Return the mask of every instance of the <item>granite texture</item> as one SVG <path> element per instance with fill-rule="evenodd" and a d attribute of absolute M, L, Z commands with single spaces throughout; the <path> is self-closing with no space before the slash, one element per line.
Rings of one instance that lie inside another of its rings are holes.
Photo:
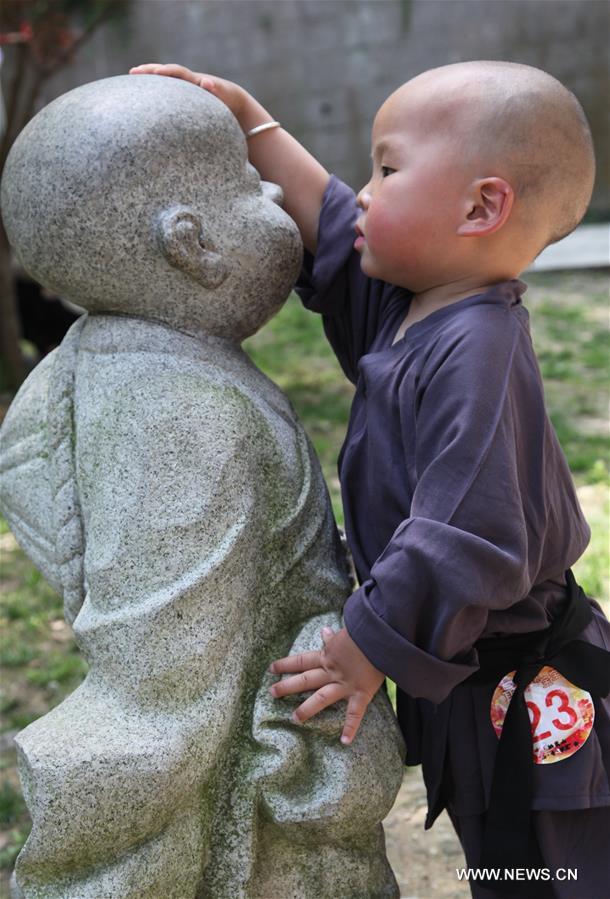
<path fill-rule="evenodd" d="M 272 699 L 268 663 L 288 652 L 321 647 L 320 627 L 341 625 L 341 607 L 349 591 L 345 562 L 317 458 L 287 398 L 253 364 L 239 346 L 281 307 L 298 272 L 302 249 L 295 225 L 279 206 L 280 189 L 263 183 L 248 162 L 245 140 L 233 116 L 219 101 L 192 85 L 159 76 L 124 76 L 85 85 L 54 101 L 33 119 L 12 148 L 2 183 L 2 213 L 11 242 L 23 266 L 43 284 L 87 309 L 55 351 L 33 371 L 10 408 L 1 432 L 0 473 L 3 512 L 21 545 L 64 598 L 65 613 L 90 669 L 85 681 L 65 701 L 17 735 L 20 772 L 34 827 L 16 863 L 14 895 L 30 899 L 331 899 L 398 896 L 397 885 L 386 858 L 381 824 L 401 785 L 404 745 L 385 694 L 378 693 L 351 748 L 339 744 L 345 706 L 332 707 L 302 726 L 289 721 L 299 697 Z"/>

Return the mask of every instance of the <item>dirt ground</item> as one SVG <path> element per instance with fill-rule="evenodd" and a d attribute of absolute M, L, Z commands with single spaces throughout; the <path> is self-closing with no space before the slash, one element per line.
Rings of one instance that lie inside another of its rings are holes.
<path fill-rule="evenodd" d="M 426 814 L 426 796 L 420 768 L 406 768 L 403 782 L 393 809 L 384 822 L 387 854 L 399 884 L 401 899 L 469 899 L 470 891 L 466 883 L 458 881 L 456 869 L 464 866 L 464 857 L 459 843 L 447 814 L 443 812 L 430 830 L 424 832 L 424 822 Z"/>

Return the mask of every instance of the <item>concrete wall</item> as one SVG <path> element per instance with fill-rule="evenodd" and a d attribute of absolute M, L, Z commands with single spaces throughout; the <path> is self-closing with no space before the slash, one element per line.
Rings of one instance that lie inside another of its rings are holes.
<path fill-rule="evenodd" d="M 145 62 L 179 62 L 196 70 L 212 72 L 243 84 L 330 169 L 356 188 L 368 179 L 371 123 L 377 107 L 395 87 L 422 70 L 450 62 L 477 58 L 506 59 L 535 65 L 555 75 L 578 95 L 592 124 L 600 164 L 594 204 L 597 209 L 610 210 L 610 144 L 607 119 L 609 105 L 608 38 L 610 31 L 610 5 L 604 0 L 131 0 L 128 17 L 119 25 L 105 26 L 72 64 L 46 86 L 44 102 L 79 84 L 126 71 L 130 66 Z"/>

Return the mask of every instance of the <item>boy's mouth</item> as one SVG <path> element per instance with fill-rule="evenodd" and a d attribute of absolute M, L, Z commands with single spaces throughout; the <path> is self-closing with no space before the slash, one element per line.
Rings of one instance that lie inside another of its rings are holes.
<path fill-rule="evenodd" d="M 365 238 L 364 233 L 361 227 L 356 222 L 355 227 L 356 235 L 356 239 L 354 243 L 354 248 L 359 249 L 363 246 L 365 242 Z"/>

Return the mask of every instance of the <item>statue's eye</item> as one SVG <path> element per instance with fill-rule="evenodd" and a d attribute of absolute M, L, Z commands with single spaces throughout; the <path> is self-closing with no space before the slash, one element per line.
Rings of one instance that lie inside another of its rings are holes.
<path fill-rule="evenodd" d="M 381 166 L 381 171 L 382 177 L 386 177 L 390 174 L 397 171 L 387 166 Z"/>

